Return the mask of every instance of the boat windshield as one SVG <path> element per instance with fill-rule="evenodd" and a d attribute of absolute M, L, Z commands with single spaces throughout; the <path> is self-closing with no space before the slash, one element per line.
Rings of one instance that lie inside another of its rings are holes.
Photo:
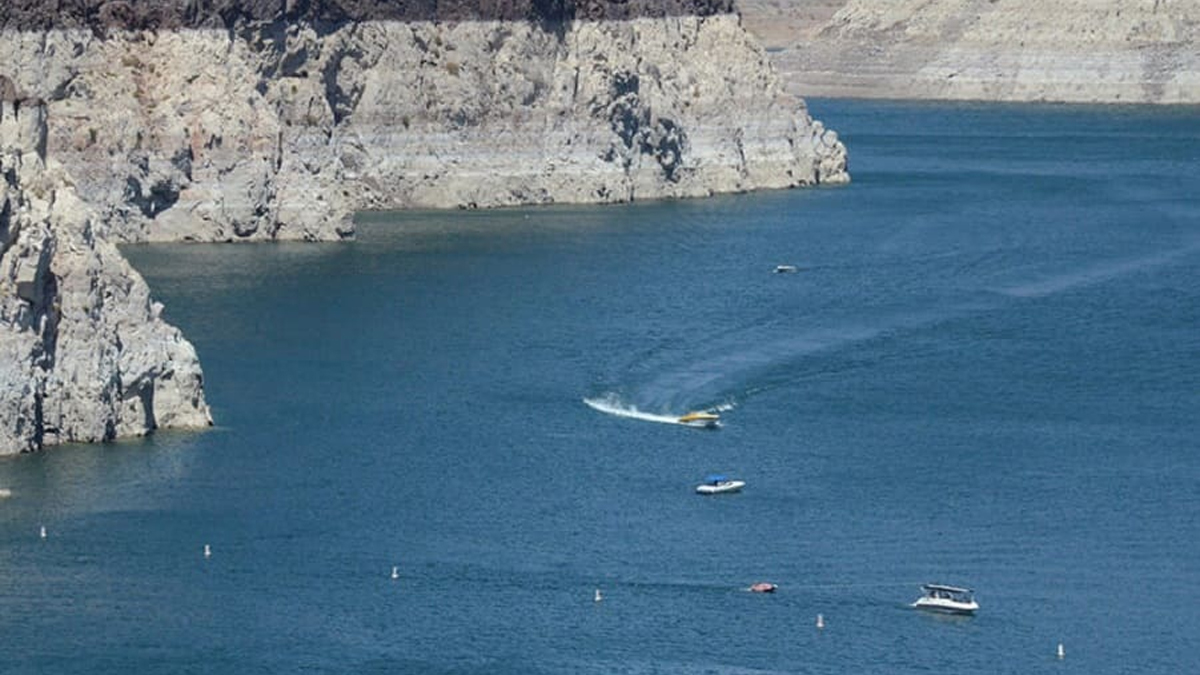
<path fill-rule="evenodd" d="M 931 585 L 925 587 L 926 595 L 931 598 L 943 599 L 966 603 L 973 601 L 973 592 L 969 589 Z"/>

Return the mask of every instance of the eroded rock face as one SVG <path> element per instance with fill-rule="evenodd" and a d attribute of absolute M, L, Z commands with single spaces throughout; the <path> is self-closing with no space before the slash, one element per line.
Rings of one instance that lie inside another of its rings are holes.
<path fill-rule="evenodd" d="M 19 87 L 49 101 L 49 152 L 71 168 L 80 196 L 101 213 L 103 235 L 120 241 L 334 239 L 352 236 L 352 212 L 372 208 L 465 208 L 561 202 L 602 203 L 847 181 L 845 147 L 810 118 L 801 101 L 784 94 L 764 53 L 723 1 L 672 3 L 505 3 L 473 20 L 388 19 L 368 2 L 339 10 L 367 21 L 331 20 L 332 3 L 288 3 L 290 14 L 268 3 L 231 3 L 242 10 L 184 21 L 177 13 L 113 23 L 93 17 L 29 31 L 45 21 L 26 20 L 0 40 L 0 63 L 11 64 Z M 129 30 L 130 25 L 201 25 L 170 31 Z M 618 20 L 579 19 L 613 15 Z"/>
<path fill-rule="evenodd" d="M 0 454 L 29 451 L 64 442 L 111 440 L 120 436 L 142 435 L 158 427 L 198 427 L 212 424 L 203 394 L 201 370 L 194 350 L 177 329 L 160 319 L 161 305 L 152 301 L 146 283 L 111 244 L 96 236 L 96 221 L 89 207 L 78 198 L 67 173 L 44 155 L 46 107 L 36 100 L 13 100 L 11 84 L 9 99 L 0 101 L 0 422 Z"/>
<path fill-rule="evenodd" d="M 560 38 L 525 24 L 463 24 L 452 26 L 379 24 L 361 27 L 353 41 L 387 48 L 367 49 L 374 58 L 338 72 L 360 86 L 349 96 L 355 103 L 344 134 L 343 163 L 353 165 L 363 184 L 361 207 L 475 207 L 556 202 L 599 203 L 661 197 L 683 197 L 845 180 L 844 151 L 833 136 L 822 137 L 799 103 L 781 93 L 765 55 L 732 16 L 580 23 Z M 833 158 L 832 167 L 820 174 L 824 158 Z"/>

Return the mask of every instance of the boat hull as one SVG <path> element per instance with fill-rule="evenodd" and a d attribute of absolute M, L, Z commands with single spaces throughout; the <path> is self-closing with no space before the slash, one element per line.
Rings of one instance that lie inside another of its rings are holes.
<path fill-rule="evenodd" d="M 705 428 L 714 429 L 719 426 L 719 414 L 709 411 L 692 411 L 678 418 L 676 422 L 682 425 L 698 428 Z"/>
<path fill-rule="evenodd" d="M 969 603 L 962 603 L 944 600 L 922 598 L 913 603 L 913 607 L 924 611 L 947 614 L 966 615 L 974 615 L 978 609 L 978 604 L 973 602 Z"/>
<path fill-rule="evenodd" d="M 696 492 L 699 494 L 708 495 L 734 493 L 741 491 L 745 484 L 745 481 L 728 481 L 717 485 L 705 484 L 696 487 Z"/>

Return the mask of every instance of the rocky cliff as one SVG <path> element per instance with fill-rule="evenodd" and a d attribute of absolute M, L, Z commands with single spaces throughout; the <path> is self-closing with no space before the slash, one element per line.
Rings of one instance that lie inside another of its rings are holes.
<path fill-rule="evenodd" d="M 1126 103 L 1200 103 L 1200 3 L 1190 0 L 920 0 L 743 0 L 747 25 L 769 45 L 789 90 L 822 96 Z"/>
<path fill-rule="evenodd" d="M 0 76 L 0 454 L 37 449 L 62 442 L 110 440 L 119 436 L 141 435 L 159 427 L 194 427 L 212 424 L 202 391 L 202 375 L 195 351 L 178 330 L 161 320 L 162 305 L 151 301 L 147 285 L 110 243 L 97 236 L 97 219 L 77 195 L 67 171 L 46 157 L 46 108 L 40 101 L 18 98 L 10 82 Z"/>
<path fill-rule="evenodd" d="M 72 169 L 80 195 L 104 215 L 105 235 L 122 241 L 191 240 L 334 239 L 352 235 L 351 213 L 364 208 L 481 207 L 561 202 L 601 203 L 846 181 L 845 150 L 834 134 L 809 117 L 802 102 L 784 93 L 762 48 L 743 28 L 727 0 L 449 3 L 335 2 L 202 2 L 128 3 L 73 0 L 52 15 L 30 9 L 10 15 L 0 45 L 0 67 L 24 90 L 49 102 L 49 151 Z"/>

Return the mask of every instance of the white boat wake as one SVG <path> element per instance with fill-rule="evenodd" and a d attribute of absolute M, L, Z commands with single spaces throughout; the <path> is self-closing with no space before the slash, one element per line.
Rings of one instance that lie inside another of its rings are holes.
<path fill-rule="evenodd" d="M 686 423 L 680 421 L 680 415 L 654 413 L 643 411 L 631 404 L 624 403 L 616 394 L 610 393 L 594 398 L 584 398 L 583 402 L 592 408 L 606 414 L 652 422 L 690 426 Z M 723 411 L 731 409 L 734 405 L 726 403 L 713 409 Z"/>
<path fill-rule="evenodd" d="M 880 348 L 890 359 L 902 355 L 905 335 L 934 326 L 1008 308 L 1012 302 L 1045 297 L 1186 261 L 1200 251 L 1200 241 L 1186 240 L 1177 248 L 1103 262 L 1086 268 L 1067 271 L 1005 286 L 980 287 L 954 301 L 841 319 L 793 328 L 782 323 L 758 322 L 741 329 L 735 329 L 689 353 L 681 363 L 656 363 L 648 379 L 636 385 L 639 400 L 662 403 L 663 408 L 675 408 L 686 400 L 723 397 L 743 404 L 748 398 L 778 386 L 793 384 L 800 377 L 826 372 L 805 362 L 810 356 L 837 351 L 875 341 L 898 340 L 901 344 Z M 604 411 L 636 417 L 645 414 L 625 405 L 626 412 Z M 721 413 L 721 406 L 704 409 Z"/>

